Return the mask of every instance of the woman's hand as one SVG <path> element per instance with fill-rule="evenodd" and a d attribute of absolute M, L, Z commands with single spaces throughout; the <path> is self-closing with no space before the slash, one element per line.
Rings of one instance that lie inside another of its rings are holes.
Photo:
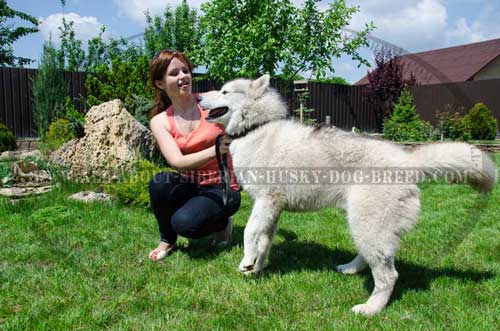
<path fill-rule="evenodd" d="M 229 146 L 232 141 L 232 138 L 226 134 L 224 134 L 224 136 L 221 142 L 220 147 L 220 154 L 223 155 L 229 153 Z"/>

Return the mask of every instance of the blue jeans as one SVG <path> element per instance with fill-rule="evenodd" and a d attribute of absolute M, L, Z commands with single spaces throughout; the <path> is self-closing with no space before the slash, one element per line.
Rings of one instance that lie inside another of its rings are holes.
<path fill-rule="evenodd" d="M 201 186 L 190 182 L 179 174 L 172 172 L 162 172 L 155 175 L 149 185 L 151 207 L 158 223 L 161 241 L 172 244 L 176 242 L 178 235 L 194 239 L 203 237 L 215 232 L 223 230 L 227 226 L 229 217 L 236 213 L 240 205 L 241 196 L 238 190 L 230 190 L 227 207 L 224 209 L 222 198 L 222 190 L 220 186 Z"/>

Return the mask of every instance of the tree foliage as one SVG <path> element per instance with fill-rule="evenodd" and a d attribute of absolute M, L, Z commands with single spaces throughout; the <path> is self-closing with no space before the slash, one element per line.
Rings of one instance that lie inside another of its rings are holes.
<path fill-rule="evenodd" d="M 367 45 L 366 34 L 374 28 L 371 24 L 366 26 L 364 30 L 353 36 L 349 36 L 342 31 L 358 8 L 347 6 L 344 0 L 334 0 L 325 11 L 318 10 L 317 0 L 306 0 L 302 8 L 296 8 L 290 0 L 235 1 L 229 0 L 215 0 L 202 4 L 203 15 L 202 24 L 204 33 L 201 62 L 208 70 L 210 77 L 219 80 L 226 80 L 239 76 L 255 77 L 263 73 L 274 75 L 281 69 L 284 78 L 293 79 L 301 72 L 309 72 L 320 79 L 329 72 L 334 73 L 332 59 L 347 54 L 360 63 L 369 64 L 357 53 L 360 46 Z"/>
<path fill-rule="evenodd" d="M 463 118 L 464 124 L 470 131 L 472 139 L 483 140 L 493 140 L 496 138 L 498 130 L 498 124 L 497 120 L 493 115 L 490 109 L 483 103 L 476 103 Z"/>
<path fill-rule="evenodd" d="M 147 25 L 144 32 L 144 45 L 146 53 L 149 57 L 153 57 L 159 50 L 166 49 L 171 49 L 180 51 L 185 53 L 196 62 L 195 58 L 199 55 L 202 31 L 201 33 L 200 21 L 196 10 L 190 8 L 186 0 L 183 0 L 181 4 L 173 10 L 167 6 L 162 16 L 156 16 L 152 17 L 150 13 L 146 13 L 146 17 Z"/>
<path fill-rule="evenodd" d="M 45 43 L 43 47 L 43 51 L 37 74 L 33 80 L 33 111 L 34 121 L 37 127 L 40 137 L 44 138 L 51 122 L 57 118 L 61 117 L 64 113 L 65 97 L 67 93 L 65 83 L 63 69 L 60 65 L 57 51 L 51 43 Z"/>
<path fill-rule="evenodd" d="M 85 61 L 86 55 L 83 49 L 83 42 L 76 38 L 74 28 L 74 22 L 70 21 L 68 22 L 63 16 L 62 22 L 62 26 L 58 27 L 61 33 L 60 38 L 60 46 L 57 52 L 58 59 L 61 68 L 64 68 L 69 71 L 83 71 L 86 69 L 85 65 Z"/>
<path fill-rule="evenodd" d="M 384 121 L 384 125 L 383 134 L 390 139 L 396 141 L 422 141 L 429 140 L 432 135 L 432 127 L 429 123 L 422 120 L 416 111 L 416 106 L 415 108 L 413 97 L 409 91 L 405 88 L 404 88 L 394 106 L 394 109 L 390 118 Z"/>
<path fill-rule="evenodd" d="M 443 138 L 454 140 L 467 141 L 471 139 L 470 127 L 468 128 L 464 120 L 463 116 L 461 116 L 459 112 L 452 112 L 452 105 L 448 104 L 444 106 L 446 110 L 438 111 L 435 116 L 437 122 L 439 126 L 439 140 L 442 134 Z"/>
<path fill-rule="evenodd" d="M 380 131 L 382 128 L 382 124 L 384 120 L 390 117 L 393 106 L 404 88 L 410 86 L 415 85 L 415 80 L 412 74 L 409 80 L 404 80 L 404 67 L 400 59 L 394 52 L 389 49 L 383 49 L 375 54 L 375 62 L 376 66 L 374 70 L 368 73 L 368 78 L 369 84 L 366 93 L 368 100 L 377 106 L 375 110 L 375 118 Z"/>
<path fill-rule="evenodd" d="M 12 44 L 20 38 L 27 35 L 38 31 L 38 22 L 36 18 L 30 15 L 13 9 L 8 6 L 6 0 L 0 0 L 0 66 L 10 65 L 11 66 L 18 65 L 22 66 L 33 62 L 33 60 L 28 58 L 14 56 Z M 18 27 L 14 27 L 14 24 L 9 24 L 7 20 L 17 18 L 32 24 L 34 26 L 23 27 L 25 26 Z"/>

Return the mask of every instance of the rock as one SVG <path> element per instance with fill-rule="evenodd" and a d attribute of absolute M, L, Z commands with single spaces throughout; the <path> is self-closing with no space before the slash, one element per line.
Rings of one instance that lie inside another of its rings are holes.
<path fill-rule="evenodd" d="M 68 199 L 86 202 L 109 202 L 112 200 L 112 196 L 108 194 L 99 192 L 87 191 L 84 191 L 73 194 Z"/>
<path fill-rule="evenodd" d="M 38 187 L 50 185 L 51 177 L 49 173 L 45 170 L 40 170 L 36 163 L 32 162 L 22 161 L 18 161 L 11 164 L 11 173 L 13 177 L 14 186 L 21 187 Z"/>
<path fill-rule="evenodd" d="M 46 193 L 50 191 L 51 191 L 52 187 L 51 185 L 45 185 L 47 186 L 31 187 L 18 187 L 14 186 L 9 188 L 0 188 L 0 195 L 15 199 L 24 197 L 32 195 L 36 195 Z"/>
<path fill-rule="evenodd" d="M 0 162 L 5 161 L 17 160 L 21 160 L 28 157 L 38 158 L 43 158 L 43 156 L 39 150 L 33 150 L 29 151 L 23 150 L 20 150 L 16 151 L 7 151 L 3 152 L 0 156 Z"/>
<path fill-rule="evenodd" d="M 27 196 L 40 194 L 48 192 L 52 189 L 51 182 L 51 176 L 47 171 L 39 169 L 36 163 L 25 161 L 18 161 L 11 164 L 11 174 L 5 177 L 2 181 L 2 185 L 11 184 L 12 182 L 12 187 L 4 188 L 0 188 L 0 195 L 1 195 L 11 198 L 21 198 Z"/>
<path fill-rule="evenodd" d="M 56 164 L 68 167 L 68 177 L 76 181 L 85 182 L 95 179 L 104 182 L 110 182 L 112 178 L 123 171 L 130 170 L 139 158 L 145 153 L 152 153 L 154 145 L 151 133 L 148 129 L 137 121 L 123 106 L 122 102 L 117 99 L 91 108 L 86 116 L 85 133 L 84 137 L 69 142 L 51 154 L 50 159 Z"/>

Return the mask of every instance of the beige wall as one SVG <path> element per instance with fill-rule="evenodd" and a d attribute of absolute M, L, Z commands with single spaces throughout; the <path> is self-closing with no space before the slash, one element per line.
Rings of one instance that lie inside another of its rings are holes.
<path fill-rule="evenodd" d="M 473 78 L 473 80 L 499 79 L 500 77 L 500 56 L 496 56 L 498 57 L 491 62 L 485 67 L 476 74 Z"/>

